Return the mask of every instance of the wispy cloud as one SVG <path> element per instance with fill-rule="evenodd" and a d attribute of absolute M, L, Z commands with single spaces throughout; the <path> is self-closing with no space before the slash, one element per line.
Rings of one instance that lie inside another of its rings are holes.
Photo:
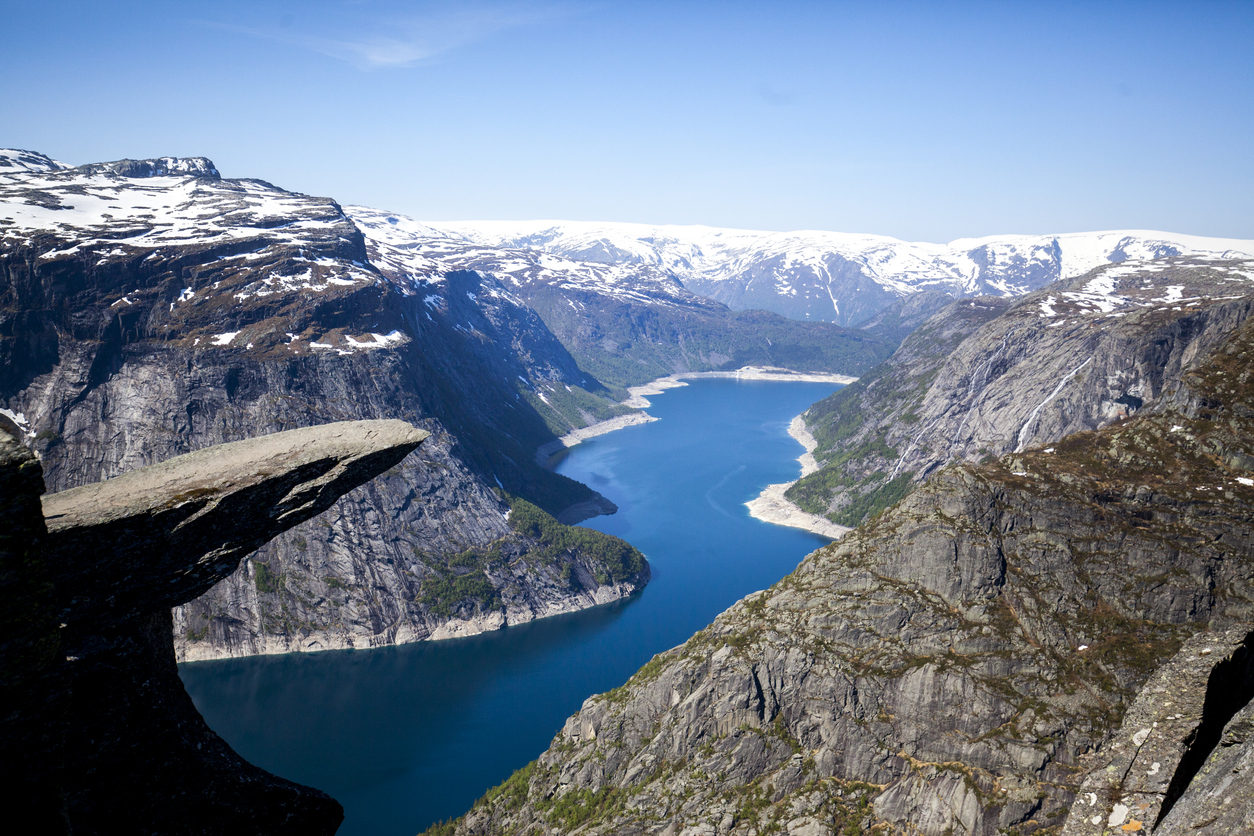
<path fill-rule="evenodd" d="M 434 61 L 444 54 L 507 30 L 535 24 L 572 14 L 576 9 L 569 4 L 537 3 L 446 3 L 430 5 L 420 12 L 380 13 L 375 4 L 355 3 L 354 13 L 340 18 L 311 21 L 308 16 L 284 16 L 279 27 L 244 26 L 231 23 L 202 21 L 207 26 L 315 51 L 365 69 L 410 67 Z"/>
<path fill-rule="evenodd" d="M 765 84 L 760 84 L 757 90 L 757 93 L 760 99 L 771 106 L 784 107 L 794 104 L 794 96 L 788 92 L 782 91 Z"/>

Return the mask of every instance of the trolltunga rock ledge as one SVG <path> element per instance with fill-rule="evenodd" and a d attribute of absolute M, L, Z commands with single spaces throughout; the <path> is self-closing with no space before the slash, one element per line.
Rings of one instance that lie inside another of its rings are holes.
<path fill-rule="evenodd" d="M 399 419 L 340 422 L 292 430 L 203 449 L 113 478 L 44 497 L 42 502 L 54 577 L 63 606 L 62 621 L 87 618 L 130 619 L 138 614 L 175 606 L 197 597 L 235 570 L 240 560 L 278 534 L 330 507 L 344 493 L 395 465 L 429 435 Z"/>
<path fill-rule="evenodd" d="M 0 619 L 0 747 L 6 754 L 0 775 L 9 809 L 42 832 L 85 834 L 115 832 L 120 821 L 134 833 L 330 835 L 344 818 L 341 806 L 324 792 L 287 781 L 246 762 L 205 724 L 182 685 L 175 664 L 170 607 L 188 601 L 233 571 L 239 560 L 281 532 L 329 507 L 342 495 L 398 463 L 429 435 L 401 421 L 354 421 L 313 427 L 212 447 L 108 480 L 43 498 L 41 463 L 21 444 L 19 428 L 0 418 L 0 529 L 0 591 L 12 610 Z"/>

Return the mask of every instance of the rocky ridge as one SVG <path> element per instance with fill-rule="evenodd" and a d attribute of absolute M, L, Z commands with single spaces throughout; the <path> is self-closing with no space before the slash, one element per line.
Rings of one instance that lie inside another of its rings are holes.
<path fill-rule="evenodd" d="M 956 297 L 980 295 L 1018 296 L 1059 280 L 1072 279 L 1104 264 L 1190 255 L 1236 258 L 1254 257 L 1254 242 L 1134 230 L 1045 235 L 1003 235 L 938 244 L 905 242 L 884 236 L 818 231 L 768 232 L 705 227 L 558 221 L 468 221 L 429 224 L 445 235 L 496 248 L 522 249 L 588 262 L 649 269 L 736 310 L 763 309 L 798 320 L 829 321 L 848 326 L 861 325 L 895 300 L 923 291 L 944 292 Z"/>
<path fill-rule="evenodd" d="M 805 511 L 824 515 L 843 525 L 854 525 L 894 502 L 941 467 L 955 461 L 976 461 L 1049 443 L 1074 432 L 1095 429 L 1153 406 L 1195 360 L 1209 351 L 1250 315 L 1254 260 L 1230 261 L 1193 257 L 1111 265 L 1015 299 L 980 297 L 955 302 L 910 334 L 890 360 L 855 383 L 810 408 L 803 417 L 818 443 L 815 453 L 821 470 L 800 480 L 786 495 Z"/>
<path fill-rule="evenodd" d="M 375 645 L 483 630 L 622 597 L 643 586 L 648 571 L 626 572 L 617 545 L 581 543 L 563 551 L 510 525 L 511 505 L 523 497 L 555 514 L 577 505 L 590 514 L 613 509 L 599 494 L 534 464 L 534 449 L 554 437 L 551 426 L 624 410 L 586 375 L 541 321 L 490 276 L 458 271 L 423 278 L 392 264 L 374 265 L 365 237 L 334 201 L 287 192 L 261 180 L 224 180 L 206 159 L 130 161 L 71 168 L 30 152 L 2 152 L 0 171 L 0 402 L 39 453 L 49 490 L 63 491 L 213 444 L 335 420 L 399 418 L 432 434 L 421 454 L 343 499 L 324 518 L 297 526 L 266 545 L 225 582 L 174 614 L 180 659 Z M 567 405 L 541 415 L 526 394 L 546 385 L 573 391 Z"/>
<path fill-rule="evenodd" d="M 589 699 L 538 760 L 492 791 L 447 831 L 462 833 L 834 834 L 867 831 L 919 834 L 1056 833 L 1061 829 L 1091 764 L 1084 756 L 1109 748 L 1127 710 L 1151 676 L 1191 636 L 1248 624 L 1254 617 L 1254 411 L 1249 380 L 1254 371 L 1254 323 L 1243 316 L 1244 296 L 1196 312 L 1199 322 L 1222 315 L 1232 324 L 1181 359 L 1179 373 L 1155 393 L 1154 409 L 982 464 L 961 462 L 939 470 L 906 498 L 842 540 L 811 554 L 790 577 L 736 604 L 684 645 L 658 655 L 621 688 Z"/>

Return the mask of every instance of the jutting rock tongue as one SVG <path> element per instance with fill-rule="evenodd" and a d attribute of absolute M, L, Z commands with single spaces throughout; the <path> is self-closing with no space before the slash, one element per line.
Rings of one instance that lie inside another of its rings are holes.
<path fill-rule="evenodd" d="M 200 595 L 235 570 L 240 560 L 282 532 L 329 508 L 343 494 L 394 466 L 429 435 L 399 420 L 339 422 L 214 446 L 110 479 L 48 496 L 43 500 L 59 596 L 66 609 L 60 618 L 71 625 L 85 617 L 113 621 L 180 604 Z M 136 585 L 128 576 L 142 576 L 148 583 Z"/>
<path fill-rule="evenodd" d="M 323 511 L 345 493 L 397 464 L 428 436 L 402 421 L 351 421 L 308 428 L 212 447 L 102 482 L 43 498 L 47 530 L 28 512 L 43 486 L 38 464 L 11 434 L 0 433 L 0 478 L 5 536 L 0 537 L 0 576 L 12 601 L 24 595 L 39 608 L 29 624 L 64 626 L 23 635 L 6 619 L 3 640 L 7 667 L 11 642 L 24 650 L 22 671 L 6 672 L 0 728 L 8 766 L 35 764 L 38 775 L 27 769 L 19 784 L 42 790 L 17 799 L 62 832 L 99 833 L 122 821 L 134 833 L 333 833 L 342 819 L 342 807 L 325 793 L 285 781 L 246 762 L 204 724 L 177 676 L 169 608 L 190 600 L 235 570 L 239 560 L 284 530 Z M 40 698 L 23 703 L 8 685 L 18 677 Z"/>

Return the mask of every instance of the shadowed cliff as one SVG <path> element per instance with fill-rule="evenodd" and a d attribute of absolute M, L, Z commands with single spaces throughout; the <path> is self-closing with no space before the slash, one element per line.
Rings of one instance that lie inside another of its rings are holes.
<path fill-rule="evenodd" d="M 0 579 L 6 599 L 17 603 L 3 621 L 4 673 L 0 735 L 5 751 L 5 785 L 15 805 L 50 832 L 107 833 L 122 827 L 134 833 L 333 833 L 342 819 L 342 807 L 325 793 L 288 782 L 247 763 L 204 724 L 177 676 L 169 608 L 188 601 L 234 571 L 242 558 L 276 535 L 330 507 L 343 494 L 401 462 L 428 434 L 401 421 L 355 421 L 319 426 L 208 448 L 103 482 L 45 497 L 40 515 L 41 465 L 21 443 L 18 428 L 5 420 L 0 433 Z"/>

